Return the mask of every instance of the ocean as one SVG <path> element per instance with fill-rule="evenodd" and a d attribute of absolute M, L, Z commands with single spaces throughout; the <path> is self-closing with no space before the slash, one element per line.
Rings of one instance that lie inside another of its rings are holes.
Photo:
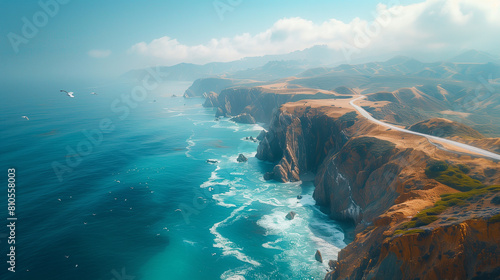
<path fill-rule="evenodd" d="M 226 119 L 214 120 L 214 108 L 202 108 L 202 99 L 186 99 L 179 97 L 191 82 L 171 82 L 140 98 L 130 100 L 133 84 L 117 82 L 93 84 L 86 82 L 65 82 L 66 89 L 76 92 L 73 99 L 59 92 L 61 85 L 48 82 L 4 85 L 0 115 L 2 132 L 0 148 L 4 187 L 1 209 L 4 226 L 0 227 L 0 245 L 3 264 L 0 279 L 114 279 L 118 280 L 195 279 L 323 279 L 330 259 L 336 259 L 339 250 L 346 246 L 344 232 L 341 226 L 321 212 L 312 198 L 313 182 L 280 183 L 263 180 L 263 173 L 272 169 L 272 164 L 254 158 L 258 144 L 245 138 L 250 136 L 257 137 L 265 124 L 237 124 Z M 15 168 L 16 191 L 15 212 L 15 272 L 8 271 L 8 240 L 7 181 L 9 168 Z M 314 256 L 317 249 L 323 254 L 323 263 L 316 262 Z M 236 159 L 241 152 L 249 159 L 239 164 Z M 291 221 L 284 218 L 291 210 L 298 215 Z M 208 163 L 206 159 L 214 159 L 217 163 Z"/>

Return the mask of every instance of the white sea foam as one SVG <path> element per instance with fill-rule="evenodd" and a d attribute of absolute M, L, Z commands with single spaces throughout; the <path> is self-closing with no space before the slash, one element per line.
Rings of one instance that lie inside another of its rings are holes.
<path fill-rule="evenodd" d="M 286 219 L 287 212 L 275 211 L 271 214 L 262 216 L 262 218 L 257 221 L 257 224 L 265 229 L 266 229 L 266 235 L 282 235 L 294 225 L 300 223 L 301 218 L 297 216 L 292 220 Z"/>
<path fill-rule="evenodd" d="M 273 242 L 274 241 L 265 242 L 267 243 L 262 244 L 262 248 L 263 247 L 267 249 L 272 249 L 279 250 L 283 251 L 284 249 L 278 246 L 277 243 L 279 243 L 283 241 L 283 239 L 282 238 L 278 238 L 277 240 Z"/>
<path fill-rule="evenodd" d="M 236 207 L 236 205 L 232 204 L 225 203 L 224 199 L 227 197 L 230 197 L 236 195 L 236 194 L 233 189 L 229 191 L 224 193 L 216 194 L 212 195 L 212 198 L 217 201 L 218 206 L 219 205 L 227 208 Z"/>
<path fill-rule="evenodd" d="M 248 126 L 250 126 L 250 127 L 244 130 L 247 131 L 259 131 L 266 130 L 259 124 L 253 124 Z"/>
<path fill-rule="evenodd" d="M 182 113 L 177 114 L 170 117 L 177 117 L 186 116 L 186 114 Z"/>
<path fill-rule="evenodd" d="M 233 122 L 226 121 L 220 120 L 222 121 L 218 121 L 215 125 L 211 126 L 213 128 L 224 128 L 232 130 L 235 132 L 239 131 L 240 129 L 240 127 Z"/>
<path fill-rule="evenodd" d="M 316 205 L 316 202 L 312 196 L 313 195 L 302 195 L 302 199 L 299 200 L 299 205 L 302 206 L 311 206 Z"/>
<path fill-rule="evenodd" d="M 198 243 L 193 241 L 187 240 L 183 240 L 183 242 L 189 245 L 194 246 Z"/>
<path fill-rule="evenodd" d="M 195 140 L 194 142 L 193 140 L 194 134 L 195 136 L 194 131 L 191 136 L 186 140 L 187 145 L 185 155 L 189 158 L 193 158 L 190 153 L 192 149 L 196 144 Z"/>
<path fill-rule="evenodd" d="M 252 270 L 252 268 L 246 267 L 238 267 L 240 268 L 232 269 L 228 270 L 223 273 L 220 277 L 221 279 L 226 280 L 245 280 L 246 278 L 244 277 L 248 272 Z"/>
<path fill-rule="evenodd" d="M 239 260 L 250 264 L 256 266 L 262 265 L 258 262 L 253 260 L 249 257 L 242 253 L 243 248 L 238 248 L 233 242 L 226 238 L 221 235 L 217 230 L 221 225 L 224 225 L 247 207 L 250 203 L 246 203 L 237 209 L 233 210 L 229 217 L 220 222 L 214 224 L 210 229 L 210 231 L 215 237 L 214 241 L 215 241 L 214 247 L 222 249 L 225 256 L 230 255 L 235 257 Z"/>
<path fill-rule="evenodd" d="M 257 201 L 261 203 L 278 207 L 283 206 L 284 206 L 278 199 L 274 198 L 271 198 L 267 199 L 258 199 L 254 200 Z"/>

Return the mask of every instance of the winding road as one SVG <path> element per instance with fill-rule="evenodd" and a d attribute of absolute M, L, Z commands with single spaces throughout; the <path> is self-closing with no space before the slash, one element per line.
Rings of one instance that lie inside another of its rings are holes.
<path fill-rule="evenodd" d="M 376 119 L 371 116 L 368 112 L 358 105 L 354 104 L 355 101 L 365 98 L 367 96 L 361 96 L 357 98 L 350 101 L 350 105 L 354 107 L 360 114 L 372 122 L 395 130 L 415 135 L 421 136 L 426 138 L 439 149 L 454 153 L 463 154 L 462 152 L 453 151 L 444 148 L 430 141 L 433 140 L 448 144 L 459 148 L 464 149 L 470 152 L 493 160 L 500 161 L 500 155 L 472 146 L 454 141 L 447 139 L 422 133 L 416 132 L 395 126 L 386 123 Z"/>

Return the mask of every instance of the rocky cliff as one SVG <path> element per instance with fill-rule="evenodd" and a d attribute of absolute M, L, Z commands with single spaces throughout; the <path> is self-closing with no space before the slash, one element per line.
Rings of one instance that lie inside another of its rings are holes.
<path fill-rule="evenodd" d="M 227 89 L 206 99 L 210 104 L 217 107 L 219 115 L 251 114 L 259 121 L 269 121 L 269 131 L 259 136 L 257 158 L 275 163 L 273 170 L 265 175 L 265 179 L 273 179 L 281 182 L 298 181 L 304 173 L 315 172 L 315 186 L 314 197 L 318 205 L 332 218 L 349 222 L 356 226 L 354 241 L 341 251 L 334 265 L 335 269 L 327 274 L 326 279 L 491 279 L 500 276 L 500 227 L 499 188 L 489 186 L 500 183 L 500 164 L 485 159 L 457 155 L 437 149 L 424 138 L 381 127 L 368 121 L 357 114 L 346 99 L 304 100 L 293 102 L 296 95 L 278 94 L 260 88 L 247 89 Z M 428 167 L 435 159 L 442 163 Z M 435 173 L 432 168 L 436 168 L 440 173 Z"/>
<path fill-rule="evenodd" d="M 473 189 L 457 190 L 463 185 L 452 180 L 462 180 L 472 188 L 498 183 L 500 179 L 497 173 L 490 170 L 499 170 L 499 164 L 483 159 L 457 156 L 437 149 L 424 139 L 381 128 L 368 122 L 339 100 L 320 101 L 304 100 L 299 102 L 283 104 L 275 113 L 270 124 L 269 130 L 259 144 L 257 158 L 275 163 L 274 169 L 267 177 L 283 182 L 300 180 L 302 174 L 310 171 L 315 172 L 315 188 L 314 197 L 317 203 L 331 218 L 352 223 L 356 226 L 356 239 L 340 252 L 335 270 L 327 275 L 326 279 L 491 279 L 499 276 L 500 228 L 492 218 L 500 213 L 500 209 L 489 202 L 495 197 L 497 190 Z M 457 164 L 455 169 L 446 170 L 445 177 L 429 177 L 426 168 L 433 158 L 441 158 Z M 444 207 L 440 202 L 443 194 L 458 193 L 464 200 L 454 198 Z M 421 217 L 419 213 L 426 213 L 428 207 L 437 215 Z M 482 182 L 472 179 L 461 171 L 454 170 L 462 170 L 474 178 L 481 178 Z"/>
<path fill-rule="evenodd" d="M 237 116 L 241 114 L 247 114 L 253 117 L 258 122 L 263 122 L 268 123 L 271 119 L 273 112 L 283 104 L 293 101 L 304 99 L 320 99 L 335 98 L 334 94 L 326 94 L 319 92 L 315 94 L 305 94 L 297 93 L 292 91 L 287 93 L 277 93 L 272 90 L 259 87 L 248 88 L 246 87 L 238 87 L 234 88 L 229 88 L 221 91 L 220 94 L 213 92 L 207 95 L 204 105 L 206 107 L 217 107 L 216 117 L 222 116 L 226 117 Z"/>
<path fill-rule="evenodd" d="M 300 175 L 308 171 L 316 172 L 321 163 L 328 154 L 340 150 L 348 140 L 343 134 L 343 130 L 353 125 L 353 120 L 348 116 L 344 118 L 332 118 L 321 112 L 321 109 L 306 107 L 304 110 L 290 113 L 284 107 L 277 112 L 272 119 L 269 130 L 259 144 L 256 157 L 262 160 L 273 162 L 278 162 L 269 176 L 278 181 L 284 182 L 300 180 Z"/>

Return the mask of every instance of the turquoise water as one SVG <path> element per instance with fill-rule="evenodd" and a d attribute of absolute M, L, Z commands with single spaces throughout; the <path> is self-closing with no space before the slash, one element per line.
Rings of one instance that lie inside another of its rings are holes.
<path fill-rule="evenodd" d="M 335 259 L 339 250 L 345 246 L 342 228 L 318 210 L 312 198 L 313 186 L 311 181 L 285 184 L 263 181 L 262 174 L 272 168 L 271 164 L 259 161 L 254 156 L 258 144 L 244 138 L 258 135 L 263 126 L 235 124 L 227 120 L 214 121 L 214 109 L 203 108 L 201 99 L 170 98 L 171 94 L 181 95 L 189 83 L 170 84 L 150 94 L 123 118 L 123 113 L 111 108 L 114 101 L 131 92 L 131 84 L 86 85 L 74 89 L 76 98 L 71 99 L 59 93 L 59 85 L 46 84 L 5 86 L 1 108 L 1 161 L 5 182 L 8 168 L 16 168 L 16 273 L 7 272 L 7 265 L 0 273 L 0 279 L 133 279 L 202 279 L 323 279 L 329 259 Z M 96 136 L 102 119 L 112 123 L 113 131 Z M 2 257 L 7 253 L 6 230 L 3 225 L 0 230 Z M 317 248 L 323 253 L 324 264 L 316 262 L 314 257 Z M 286 220 L 284 215 L 293 210 L 298 214 L 293 221 Z M 54 161 L 56 166 L 66 166 L 59 179 L 54 170 Z M 241 152 L 250 159 L 245 164 L 235 160 Z M 7 217 L 7 203 L 2 203 L 1 216 Z M 209 164 L 206 159 L 216 159 L 219 163 Z M 95 142 L 91 143 L 86 134 L 93 135 Z M 97 96 L 89 95 L 91 91 L 99 92 Z M 296 197 L 299 193 L 304 197 L 299 201 Z"/>

